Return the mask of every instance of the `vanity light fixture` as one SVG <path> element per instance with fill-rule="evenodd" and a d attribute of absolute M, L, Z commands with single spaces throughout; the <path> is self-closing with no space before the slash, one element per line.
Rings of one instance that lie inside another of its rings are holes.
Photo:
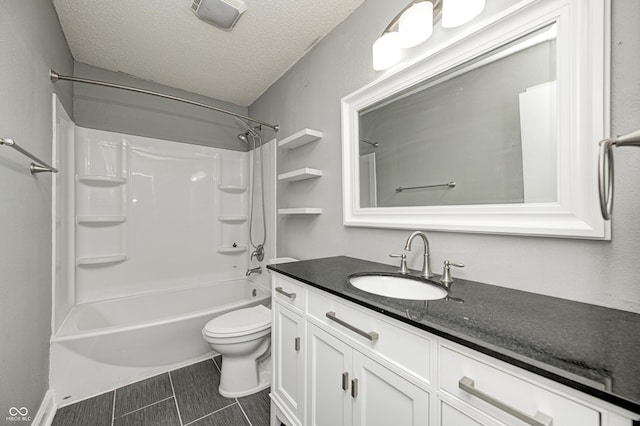
<path fill-rule="evenodd" d="M 373 54 L 373 70 L 385 70 L 399 62 L 401 54 L 401 48 L 408 48 L 416 46 L 429 38 L 433 31 L 433 25 L 441 18 L 443 27 L 450 28 L 465 24 L 482 12 L 485 6 L 485 0 L 414 0 L 408 5 L 390 22 L 381 35 L 374 43 L 372 48 Z"/>
<path fill-rule="evenodd" d="M 385 33 L 375 41 L 372 48 L 373 52 L 373 66 L 374 70 L 383 70 L 389 68 L 400 61 L 400 38 L 398 32 L 388 32 Z"/>
<path fill-rule="evenodd" d="M 482 12 L 485 6 L 485 0 L 442 0 L 443 2 L 442 26 L 445 28 L 451 28 L 460 26 L 470 21 Z"/>
<path fill-rule="evenodd" d="M 400 37 L 400 47 L 407 48 L 413 47 L 423 42 L 429 38 L 433 31 L 433 3 L 429 1 L 421 1 L 411 5 L 400 17 L 398 23 L 398 33 Z"/>

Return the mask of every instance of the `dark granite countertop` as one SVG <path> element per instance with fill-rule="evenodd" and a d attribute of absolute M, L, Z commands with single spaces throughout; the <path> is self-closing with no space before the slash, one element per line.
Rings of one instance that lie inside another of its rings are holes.
<path fill-rule="evenodd" d="M 348 283 L 348 275 L 360 272 L 397 272 L 397 267 L 343 256 L 269 265 L 269 269 L 368 308 L 568 386 L 636 413 L 640 414 L 640 315 L 628 312 L 459 279 L 452 284 L 450 296 L 465 301 L 461 303 L 453 300 L 414 301 L 382 297 L 359 290 Z"/>

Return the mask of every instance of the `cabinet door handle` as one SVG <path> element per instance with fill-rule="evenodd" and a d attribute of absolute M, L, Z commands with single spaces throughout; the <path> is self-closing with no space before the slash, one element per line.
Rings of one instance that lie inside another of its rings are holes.
<path fill-rule="evenodd" d="M 344 372 L 342 375 L 342 389 L 346 391 L 348 389 L 349 385 L 349 374 L 348 372 Z"/>
<path fill-rule="evenodd" d="M 353 398 L 356 398 L 358 395 L 358 379 L 353 379 L 352 382 L 352 387 L 351 394 Z"/>
<path fill-rule="evenodd" d="M 459 381 L 458 385 L 460 389 L 484 401 L 532 426 L 551 426 L 553 418 L 543 413 L 537 412 L 533 417 L 477 389 L 474 382 L 471 378 L 464 376 Z"/>
<path fill-rule="evenodd" d="M 294 345 L 295 351 L 300 351 L 300 337 L 296 337 L 294 340 Z"/>
<path fill-rule="evenodd" d="M 284 291 L 282 287 L 277 287 L 275 288 L 276 292 L 277 292 L 293 300 L 294 299 L 296 298 L 296 293 L 289 293 L 285 291 Z"/>
<path fill-rule="evenodd" d="M 379 337 L 378 333 L 373 331 L 369 332 L 366 332 L 340 319 L 336 317 L 336 313 L 332 311 L 326 313 L 326 317 L 331 320 L 358 334 L 364 337 L 373 342 L 377 341 Z"/>

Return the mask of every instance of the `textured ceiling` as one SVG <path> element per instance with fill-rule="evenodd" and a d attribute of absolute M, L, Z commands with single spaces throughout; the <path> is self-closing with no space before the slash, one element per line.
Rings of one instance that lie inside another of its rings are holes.
<path fill-rule="evenodd" d="M 76 61 L 110 70 L 123 72 L 143 79 L 208 96 L 242 106 L 248 106 L 297 61 L 315 43 L 334 28 L 365 0 L 244 0 L 248 8 L 232 31 L 225 31 L 199 20 L 190 10 L 192 0 L 52 0 L 73 56 Z"/>

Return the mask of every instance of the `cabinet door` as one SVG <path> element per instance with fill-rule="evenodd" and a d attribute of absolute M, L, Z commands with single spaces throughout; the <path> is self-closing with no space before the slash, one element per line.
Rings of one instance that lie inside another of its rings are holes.
<path fill-rule="evenodd" d="M 352 403 L 350 394 L 352 349 L 345 343 L 313 325 L 309 324 L 308 333 L 308 403 L 307 407 L 308 425 L 313 426 L 346 426 L 351 424 L 352 408 Z"/>
<path fill-rule="evenodd" d="M 392 371 L 357 351 L 353 351 L 353 368 L 354 376 L 352 384 L 352 395 L 354 399 L 354 425 L 371 426 L 403 425 L 410 426 L 425 426 L 429 424 L 429 393 Z"/>
<path fill-rule="evenodd" d="M 278 303 L 274 303 L 274 326 L 272 340 L 272 353 L 274 364 L 273 389 L 278 399 L 300 422 L 304 414 L 303 406 L 304 396 L 304 336 L 305 328 L 302 316 L 293 312 Z"/>

